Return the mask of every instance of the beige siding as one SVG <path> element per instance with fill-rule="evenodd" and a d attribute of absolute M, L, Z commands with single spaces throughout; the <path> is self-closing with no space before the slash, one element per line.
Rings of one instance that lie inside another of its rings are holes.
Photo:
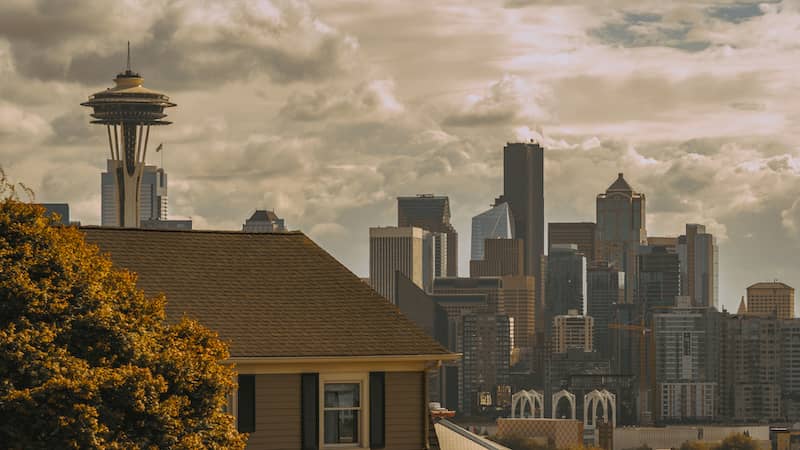
<path fill-rule="evenodd" d="M 247 448 L 251 450 L 261 449 L 276 450 L 298 450 L 301 446 L 301 413 L 300 374 L 290 374 L 288 375 L 257 375 L 255 380 L 256 398 L 256 424 L 255 431 L 249 435 Z"/>
<path fill-rule="evenodd" d="M 386 448 L 394 450 L 419 450 L 425 448 L 425 435 L 424 431 L 425 423 L 424 376 L 423 372 L 387 372 L 385 380 L 385 397 L 386 409 L 385 413 L 386 429 Z"/>

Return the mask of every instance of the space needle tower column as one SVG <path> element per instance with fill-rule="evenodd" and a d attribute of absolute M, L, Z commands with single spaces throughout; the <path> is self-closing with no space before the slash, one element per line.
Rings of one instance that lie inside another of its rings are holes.
<path fill-rule="evenodd" d="M 151 126 L 158 125 L 167 125 L 172 122 L 163 120 L 166 116 L 164 108 L 177 106 L 166 95 L 143 87 L 143 77 L 131 70 L 130 65 L 130 45 L 128 45 L 127 69 L 114 78 L 115 86 L 91 95 L 88 100 L 80 105 L 93 108 L 91 124 L 106 125 L 110 152 L 110 165 L 116 181 L 118 225 L 122 227 L 138 228 L 140 224 L 140 191 Z"/>

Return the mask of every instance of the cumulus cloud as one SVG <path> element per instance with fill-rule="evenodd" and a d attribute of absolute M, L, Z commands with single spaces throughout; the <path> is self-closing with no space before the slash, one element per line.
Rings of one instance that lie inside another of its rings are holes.
<path fill-rule="evenodd" d="M 296 92 L 290 95 L 280 112 L 281 116 L 291 120 L 305 121 L 335 120 L 344 118 L 349 119 L 368 116 L 373 119 L 386 118 L 404 111 L 404 107 L 397 99 L 394 92 L 394 83 L 390 80 L 375 80 L 359 83 L 356 87 L 344 92 L 340 92 L 327 88 L 321 88 L 308 92 Z"/>
<path fill-rule="evenodd" d="M 0 35 L 10 42 L 15 64 L 24 75 L 44 80 L 66 79 L 88 84 L 99 84 L 111 77 L 106 71 L 124 69 L 126 38 L 133 41 L 134 68 L 146 75 L 157 75 L 160 85 L 169 88 L 194 88 L 216 86 L 227 81 L 245 79 L 264 73 L 277 83 L 327 79 L 348 69 L 351 55 L 359 46 L 355 39 L 332 28 L 314 16 L 306 3 L 298 1 L 273 2 L 266 0 L 255 2 L 240 0 L 223 2 L 176 0 L 172 1 L 144 0 L 132 3 L 114 2 L 101 9 L 91 1 L 39 1 L 14 0 L 0 5 Z M 130 20 L 131 11 L 136 11 L 137 20 Z"/>
<path fill-rule="evenodd" d="M 526 82 L 518 77 L 507 75 L 490 85 L 485 93 L 469 95 L 460 107 L 444 118 L 442 123 L 447 126 L 459 126 L 466 127 L 505 124 L 516 122 L 521 120 L 530 122 L 543 120 L 547 118 L 547 112 L 543 106 L 545 94 L 542 87 L 529 86 Z"/>
<path fill-rule="evenodd" d="M 794 201 L 790 207 L 781 211 L 781 222 L 783 226 L 792 238 L 800 239 L 800 199 Z"/>

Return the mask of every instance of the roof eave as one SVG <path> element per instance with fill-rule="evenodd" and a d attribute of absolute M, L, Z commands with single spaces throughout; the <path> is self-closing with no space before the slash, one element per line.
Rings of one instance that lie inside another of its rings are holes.
<path fill-rule="evenodd" d="M 276 364 L 295 363 L 331 363 L 354 362 L 380 362 L 433 361 L 454 361 L 460 359 L 462 355 L 459 353 L 444 353 L 442 354 L 398 355 L 380 355 L 358 356 L 301 356 L 279 357 L 230 357 L 224 362 L 237 364 L 246 363 L 272 363 Z"/>

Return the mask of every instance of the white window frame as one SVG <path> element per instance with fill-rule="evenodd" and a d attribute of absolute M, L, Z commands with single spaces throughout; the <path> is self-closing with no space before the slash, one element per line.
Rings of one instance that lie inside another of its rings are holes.
<path fill-rule="evenodd" d="M 369 373 L 362 373 L 319 373 L 319 448 L 326 449 L 369 448 L 369 419 L 370 415 L 369 406 Z M 325 384 L 339 384 L 341 383 L 346 384 L 359 384 L 360 388 L 360 407 L 359 430 L 359 439 L 357 443 L 329 444 L 325 444 Z"/>

